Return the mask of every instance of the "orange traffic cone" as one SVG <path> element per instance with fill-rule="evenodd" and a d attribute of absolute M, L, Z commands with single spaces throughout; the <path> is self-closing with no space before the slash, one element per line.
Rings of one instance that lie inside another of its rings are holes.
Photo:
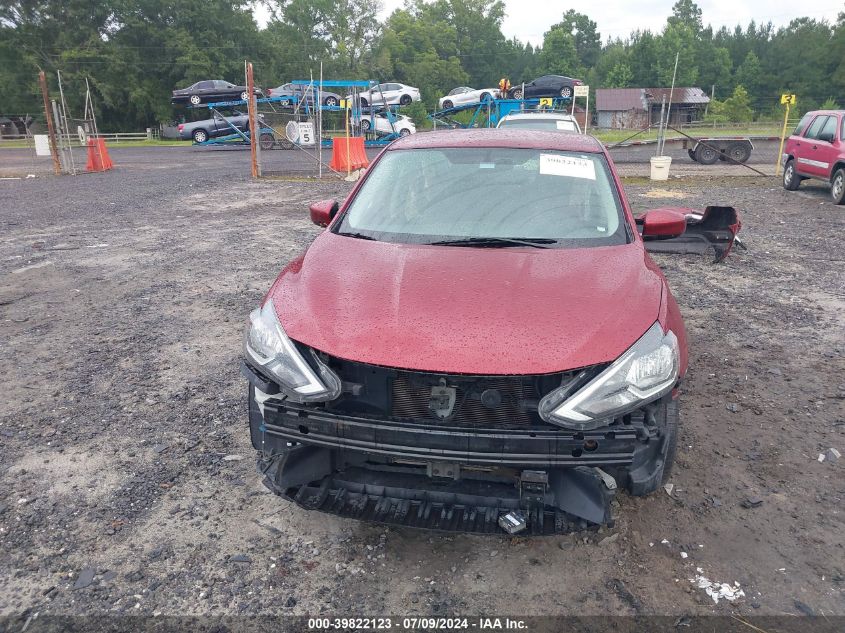
<path fill-rule="evenodd" d="M 105 140 L 101 138 L 94 139 L 90 138 L 88 141 L 88 153 L 86 170 L 94 172 L 108 170 L 112 169 L 114 165 L 109 155 L 105 144 Z"/>

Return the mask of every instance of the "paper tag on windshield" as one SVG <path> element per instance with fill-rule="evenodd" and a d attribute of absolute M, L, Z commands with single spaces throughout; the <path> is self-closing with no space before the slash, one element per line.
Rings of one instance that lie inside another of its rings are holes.
<path fill-rule="evenodd" d="M 574 131 L 574 128 L 571 122 L 567 121 L 558 120 L 556 123 L 556 129 L 561 130 L 570 131 Z"/>
<path fill-rule="evenodd" d="M 549 154 L 540 154 L 539 174 L 544 175 L 551 175 L 596 180 L 595 166 L 592 160 L 578 157 Z"/>

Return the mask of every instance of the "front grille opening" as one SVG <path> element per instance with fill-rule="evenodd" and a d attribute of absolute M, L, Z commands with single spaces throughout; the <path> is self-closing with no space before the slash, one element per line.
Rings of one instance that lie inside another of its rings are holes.
<path fill-rule="evenodd" d="M 405 423 L 450 428 L 545 430 L 558 428 L 543 421 L 537 412 L 537 407 L 543 396 L 566 382 L 584 378 L 580 370 L 554 374 L 503 376 L 454 375 L 403 370 L 349 361 L 320 354 L 321 359 L 341 378 L 344 386 L 341 397 L 325 405 L 328 411 Z M 602 367 L 595 367 L 590 376 L 600 371 Z"/>

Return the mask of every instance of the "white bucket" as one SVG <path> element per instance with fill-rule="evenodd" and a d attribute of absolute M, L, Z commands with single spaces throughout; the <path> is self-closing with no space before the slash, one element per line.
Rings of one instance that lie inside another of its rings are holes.
<path fill-rule="evenodd" d="M 657 181 L 664 181 L 668 180 L 669 170 L 672 160 L 671 156 L 657 156 L 650 159 L 651 166 L 650 179 Z"/>

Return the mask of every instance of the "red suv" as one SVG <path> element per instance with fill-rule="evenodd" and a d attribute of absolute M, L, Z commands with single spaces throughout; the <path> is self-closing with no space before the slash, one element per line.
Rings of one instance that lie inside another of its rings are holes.
<path fill-rule="evenodd" d="M 711 207 L 698 219 L 684 209 L 656 209 L 635 220 L 608 153 L 592 136 L 539 131 L 476 130 L 432 132 L 399 139 L 382 152 L 343 204 L 332 199 L 311 205 L 311 220 L 326 228 L 302 254 L 286 266 L 250 318 L 241 370 L 249 382 L 249 428 L 265 483 L 272 491 L 305 507 L 352 517 L 419 527 L 480 532 L 528 528 L 535 533 L 557 532 L 610 521 L 609 498 L 619 486 L 638 496 L 657 490 L 672 466 L 678 434 L 678 389 L 688 365 L 683 319 L 663 275 L 646 252 L 646 244 L 692 248 L 721 234 L 725 253 L 740 225 L 733 208 Z M 720 231 L 719 210 L 729 212 Z"/>
<path fill-rule="evenodd" d="M 812 178 L 831 183 L 831 195 L 835 204 L 845 204 L 845 111 L 841 110 L 809 111 L 801 120 L 793 133 L 786 142 L 782 159 L 784 166 L 783 185 L 786 190 L 796 190 L 803 179 Z"/>

